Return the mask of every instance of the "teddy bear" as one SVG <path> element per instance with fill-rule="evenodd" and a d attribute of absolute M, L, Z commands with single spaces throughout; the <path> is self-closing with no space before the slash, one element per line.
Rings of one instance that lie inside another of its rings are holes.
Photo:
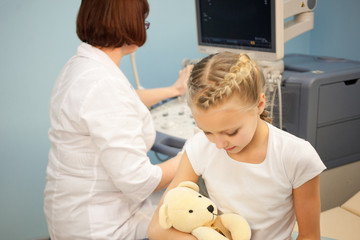
<path fill-rule="evenodd" d="M 168 191 L 165 196 L 162 204 L 159 210 L 159 224 L 164 229 L 168 229 L 172 227 L 183 232 L 190 233 L 200 240 L 224 240 L 228 239 L 233 240 L 249 240 L 251 237 L 251 230 L 247 221 L 241 216 L 237 214 L 229 213 L 219 214 L 216 205 L 208 198 L 199 193 L 199 186 L 195 183 L 190 181 L 180 182 L 178 186 Z"/>

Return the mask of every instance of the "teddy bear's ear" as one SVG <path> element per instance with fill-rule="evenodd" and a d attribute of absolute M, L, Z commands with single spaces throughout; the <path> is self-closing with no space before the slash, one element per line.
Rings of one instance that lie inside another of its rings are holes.
<path fill-rule="evenodd" d="M 187 187 L 195 191 L 199 192 L 199 188 L 197 184 L 191 181 L 183 181 L 185 182 L 181 182 L 178 186 L 179 187 Z"/>
<path fill-rule="evenodd" d="M 173 226 L 172 225 L 168 216 L 168 205 L 166 204 L 164 204 L 160 207 L 159 212 L 159 222 L 160 226 L 164 229 L 168 229 Z"/>

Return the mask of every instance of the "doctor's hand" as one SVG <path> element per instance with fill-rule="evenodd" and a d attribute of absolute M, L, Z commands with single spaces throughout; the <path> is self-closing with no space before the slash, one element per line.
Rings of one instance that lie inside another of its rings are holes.
<path fill-rule="evenodd" d="M 193 68 L 193 64 L 188 66 L 179 71 L 178 78 L 174 84 L 170 86 L 166 87 L 159 88 L 145 89 L 137 89 L 136 91 L 142 102 L 149 108 L 163 100 L 171 98 L 180 96 L 185 94 L 187 87 L 187 82 L 189 78 L 191 72 Z"/>
<path fill-rule="evenodd" d="M 192 70 L 194 66 L 192 65 L 188 65 L 188 66 L 184 68 L 179 71 L 178 78 L 174 84 L 171 86 L 178 92 L 178 96 L 184 95 L 186 91 L 187 87 L 187 82 L 190 76 Z"/>

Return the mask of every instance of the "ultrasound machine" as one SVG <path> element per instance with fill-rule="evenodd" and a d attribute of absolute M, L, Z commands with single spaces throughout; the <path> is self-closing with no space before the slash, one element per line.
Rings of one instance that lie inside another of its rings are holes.
<path fill-rule="evenodd" d="M 301 1 L 297 0 L 265 0 L 261 1 L 245 0 L 195 0 L 198 47 L 199 53 L 210 54 L 223 51 L 245 52 L 261 66 L 266 80 L 266 94 L 269 98 L 269 111 L 274 120 L 274 125 L 308 141 L 315 147 L 328 169 L 352 162 L 360 159 L 360 62 L 337 58 L 295 54 L 284 55 L 284 43 L 289 40 L 313 28 L 314 24 L 314 15 L 313 11 L 316 6 L 316 0 Z M 157 132 L 156 140 L 152 150 L 170 157 L 176 155 L 182 148 L 186 140 L 199 130 L 183 97 L 179 97 L 165 102 L 151 110 Z M 135 58 L 135 54 L 131 55 L 136 82 L 140 86 L 136 71 Z M 182 62 L 184 67 L 188 64 L 196 63 L 199 59 L 187 59 Z"/>

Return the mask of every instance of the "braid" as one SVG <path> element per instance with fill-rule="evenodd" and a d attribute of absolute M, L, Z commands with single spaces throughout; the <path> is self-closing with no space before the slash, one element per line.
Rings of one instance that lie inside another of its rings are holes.
<path fill-rule="evenodd" d="M 268 115 L 270 115 L 268 111 L 264 109 L 265 110 L 261 113 L 260 118 L 265 121 L 270 123 L 272 122 L 272 118 Z"/>
<path fill-rule="evenodd" d="M 261 70 L 256 63 L 249 58 L 246 53 L 237 54 L 230 52 L 224 52 L 207 56 L 195 65 L 192 72 L 188 83 L 187 100 L 190 107 L 194 105 L 200 109 L 206 110 L 211 107 L 219 105 L 225 100 L 235 95 L 239 97 L 241 102 L 249 107 L 256 106 L 265 84 L 263 75 Z M 268 122 L 268 113 L 264 111 L 260 117 Z"/>

